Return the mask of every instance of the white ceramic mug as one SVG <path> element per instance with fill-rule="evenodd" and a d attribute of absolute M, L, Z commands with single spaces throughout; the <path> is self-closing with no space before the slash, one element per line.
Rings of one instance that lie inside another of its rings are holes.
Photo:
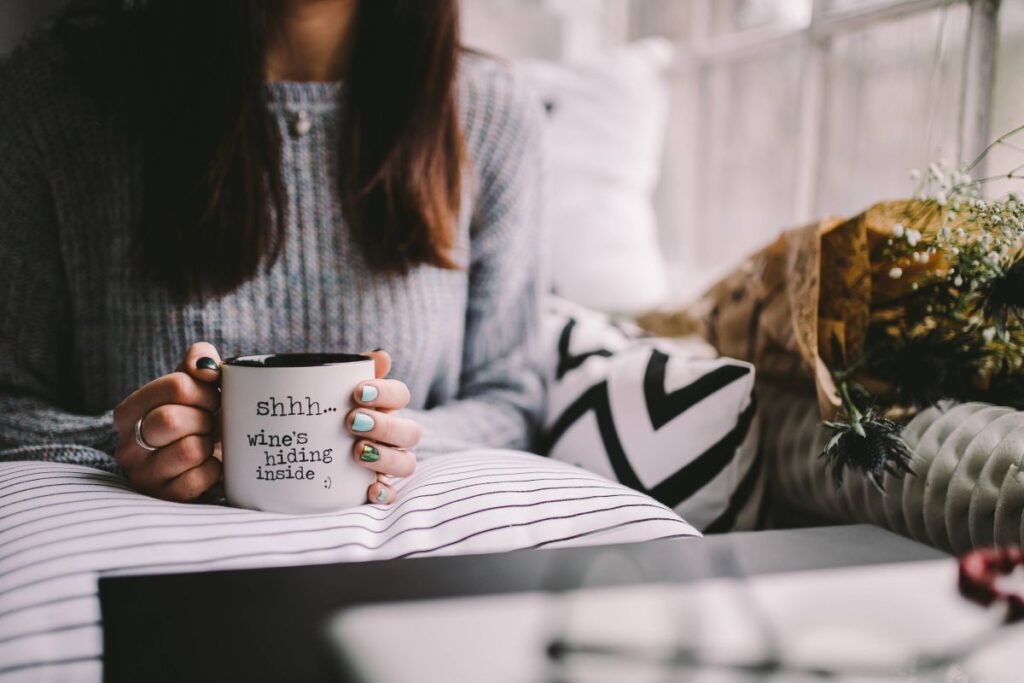
<path fill-rule="evenodd" d="M 312 513 L 333 511 L 366 503 L 367 490 L 376 478 L 373 472 L 355 462 L 352 453 L 353 441 L 344 419 L 355 405 L 352 396 L 357 383 L 374 378 L 374 361 L 368 356 L 338 353 L 297 353 L 242 356 L 225 360 L 221 366 L 221 408 L 225 493 L 230 505 L 273 512 Z"/>

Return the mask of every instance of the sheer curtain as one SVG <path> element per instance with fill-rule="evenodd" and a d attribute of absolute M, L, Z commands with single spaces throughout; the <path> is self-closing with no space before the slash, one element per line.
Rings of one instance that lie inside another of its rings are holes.
<path fill-rule="evenodd" d="M 914 191 L 909 172 L 941 158 L 953 162 L 970 146 L 961 139 L 965 69 L 978 68 L 966 56 L 972 7 L 970 1 L 828 0 L 637 0 L 633 5 L 631 36 L 666 35 L 684 49 L 673 79 L 673 127 L 659 203 L 664 249 L 674 271 L 679 298 L 695 291 L 789 225 L 824 215 L 850 215 L 877 201 L 904 196 Z M 1003 2 L 991 129 L 993 133 L 1024 123 L 1024 2 Z M 994 156 L 989 169 L 1007 167 L 1005 149 Z"/>
<path fill-rule="evenodd" d="M 1024 3 L 1020 0 L 1004 0 L 999 15 L 1000 26 L 993 100 L 991 132 L 996 136 L 1024 124 Z M 994 149 L 987 167 L 988 174 L 1003 173 L 1021 167 L 1024 161 L 1024 135 L 1019 135 L 1008 145 Z M 994 193 L 1019 192 L 1024 196 L 1024 185 L 1021 181 L 993 183 L 988 190 Z"/>

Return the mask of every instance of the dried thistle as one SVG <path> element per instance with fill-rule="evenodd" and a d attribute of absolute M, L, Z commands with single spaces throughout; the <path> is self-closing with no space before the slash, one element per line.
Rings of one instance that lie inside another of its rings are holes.
<path fill-rule="evenodd" d="M 832 432 L 832 437 L 821 454 L 830 470 L 834 484 L 837 489 L 841 486 L 846 468 L 864 473 L 877 490 L 884 493 L 883 475 L 887 473 L 898 478 L 906 474 L 914 474 L 910 464 L 913 453 L 901 436 L 901 426 L 872 411 L 862 414 L 845 414 L 843 421 L 828 421 L 824 423 Z"/>

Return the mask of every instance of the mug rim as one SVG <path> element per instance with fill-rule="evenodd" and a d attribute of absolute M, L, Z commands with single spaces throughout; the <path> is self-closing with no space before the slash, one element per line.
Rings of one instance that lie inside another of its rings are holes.
<path fill-rule="evenodd" d="M 266 369 L 285 369 L 336 366 L 365 361 L 374 361 L 370 356 L 362 354 L 331 352 L 292 352 L 290 353 L 258 354 L 250 354 L 235 356 L 222 361 L 222 365 L 251 368 Z"/>

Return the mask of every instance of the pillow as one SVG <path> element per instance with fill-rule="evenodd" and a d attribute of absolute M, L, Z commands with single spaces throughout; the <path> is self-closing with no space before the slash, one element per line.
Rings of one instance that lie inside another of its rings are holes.
<path fill-rule="evenodd" d="M 902 477 L 884 476 L 884 492 L 877 491 L 860 473 L 850 472 L 836 489 L 829 471 L 818 457 L 831 435 L 821 426 L 816 402 L 813 395 L 796 394 L 785 387 L 766 385 L 762 388 L 767 398 L 765 412 L 769 418 L 763 446 L 770 459 L 776 497 L 796 523 L 825 521 L 874 524 L 958 556 L 977 547 L 1024 544 L 1024 411 L 977 402 L 944 404 L 922 410 L 905 425 L 901 434 L 914 453 L 911 466 L 916 474 Z"/>
<path fill-rule="evenodd" d="M 102 638 L 96 578 L 102 574 L 139 574 L 261 567 L 436 555 L 510 551 L 518 549 L 629 542 L 700 535 L 670 510 L 646 496 L 579 469 L 530 454 L 481 449 L 424 461 L 412 477 L 394 483 L 398 497 L 393 506 L 364 505 L 337 513 L 297 516 L 245 510 L 213 505 L 168 503 L 136 493 L 118 476 L 80 465 L 32 462 L 0 463 L 0 678 L 15 680 L 100 680 L 102 672 Z"/>
<path fill-rule="evenodd" d="M 545 339 L 553 352 L 547 370 L 549 393 L 543 449 L 548 455 L 602 475 L 652 496 L 707 533 L 762 527 L 765 474 L 759 447 L 759 426 L 753 394 L 754 368 L 749 363 L 716 357 L 708 345 L 695 340 L 682 344 L 674 340 L 645 337 L 635 326 L 611 323 L 604 316 L 552 297 L 545 319 Z"/>
<path fill-rule="evenodd" d="M 520 61 L 517 68 L 526 83 L 542 98 L 548 111 L 545 141 L 548 159 L 548 188 L 546 207 L 555 293 L 592 309 L 633 314 L 662 304 L 668 290 L 665 269 L 657 243 L 657 229 L 652 197 L 659 174 L 668 107 L 668 88 L 663 74 L 672 57 L 672 44 L 661 38 L 648 38 L 587 60 L 563 64 L 534 60 Z"/>

